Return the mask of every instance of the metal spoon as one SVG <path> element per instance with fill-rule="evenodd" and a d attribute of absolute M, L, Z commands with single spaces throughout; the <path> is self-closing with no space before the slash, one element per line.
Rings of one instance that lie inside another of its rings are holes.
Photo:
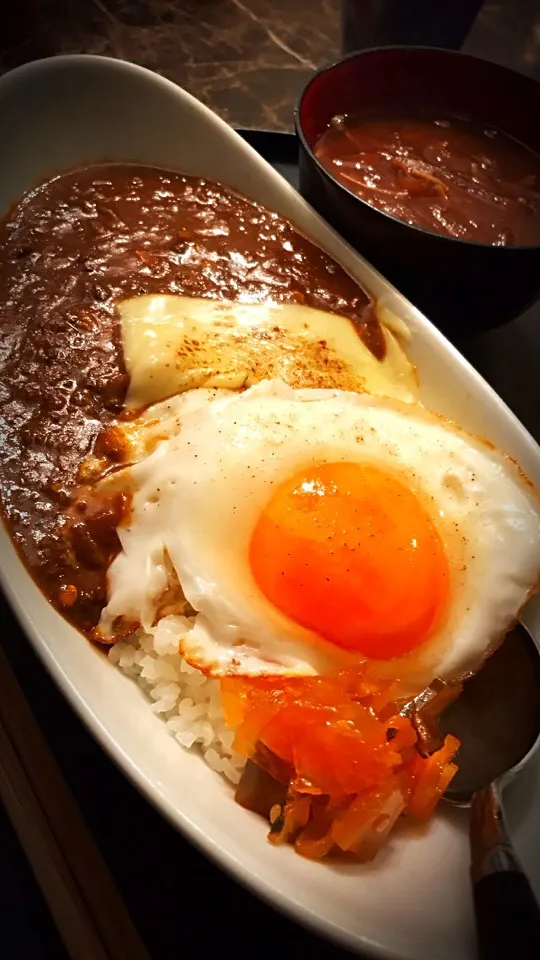
<path fill-rule="evenodd" d="M 507 785 L 540 749 L 540 652 L 525 627 L 519 623 L 476 676 L 465 683 L 462 694 L 442 715 L 440 725 L 444 733 L 453 732 L 462 743 L 457 759 L 459 770 L 444 797 L 451 802 L 470 807 L 471 870 L 480 956 L 485 960 L 508 960 L 512 956 L 524 960 L 537 960 L 540 956 L 540 910 L 528 881 L 512 849 L 503 814 L 502 793 Z"/>

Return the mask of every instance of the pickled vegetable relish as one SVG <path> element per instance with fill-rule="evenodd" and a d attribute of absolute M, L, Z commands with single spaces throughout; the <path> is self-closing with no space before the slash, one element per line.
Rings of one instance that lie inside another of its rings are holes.
<path fill-rule="evenodd" d="M 450 734 L 444 741 L 433 742 L 434 749 L 427 757 L 420 754 L 414 709 L 404 710 L 409 695 L 401 682 L 368 682 L 362 666 L 354 666 L 332 677 L 282 678 L 256 678 L 228 677 L 221 681 L 223 707 L 228 725 L 236 729 L 235 750 L 251 759 L 284 786 L 284 803 L 273 803 L 269 811 L 271 825 L 270 839 L 274 842 L 292 842 L 299 854 L 316 859 L 344 852 L 362 860 L 372 859 L 401 815 L 422 819 L 430 817 L 458 768 L 453 761 L 460 742 Z M 264 808 L 264 798 L 257 797 L 253 809 Z"/>

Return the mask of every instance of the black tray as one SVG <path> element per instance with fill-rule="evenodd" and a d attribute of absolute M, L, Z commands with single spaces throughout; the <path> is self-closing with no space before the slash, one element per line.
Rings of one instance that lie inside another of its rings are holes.
<path fill-rule="evenodd" d="M 52 750 L 108 864 L 153 960 L 167 960 L 212 949 L 221 938 L 220 950 L 230 949 L 238 958 L 308 956 L 313 959 L 344 960 L 350 954 L 313 936 L 263 904 L 205 858 L 149 805 L 92 739 L 45 672 L 6 604 L 2 606 L 1 643 L 24 690 Z M 504 328 L 458 344 L 462 350 L 492 384 L 536 437 L 540 437 L 540 404 L 536 398 L 540 374 L 540 310 L 538 306 Z M 0 807 L 0 885 L 5 894 L 2 909 L 3 956 L 6 960 L 64 958 L 65 954 L 9 824 Z M 297 187 L 297 149 L 294 135 L 244 130 L 239 133 L 273 165 L 293 186 Z"/>
<path fill-rule="evenodd" d="M 292 133 L 280 133 L 262 130 L 256 130 L 238 129 L 237 133 L 258 152 L 296 189 L 298 188 L 298 145 L 296 135 Z"/>

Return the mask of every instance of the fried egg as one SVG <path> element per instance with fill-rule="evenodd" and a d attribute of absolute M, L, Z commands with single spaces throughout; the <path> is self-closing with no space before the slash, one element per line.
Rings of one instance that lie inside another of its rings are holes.
<path fill-rule="evenodd" d="M 376 674 L 410 679 L 412 688 L 423 687 L 436 676 L 451 680 L 476 669 L 501 639 L 536 585 L 540 574 L 540 515 L 536 494 L 514 463 L 489 445 L 417 405 L 336 390 L 293 389 L 280 381 L 266 381 L 239 394 L 197 389 L 155 406 L 136 422 L 141 438 L 138 449 L 145 458 L 101 481 L 132 493 L 130 517 L 118 530 L 122 548 L 108 570 L 108 602 L 98 627 L 102 638 L 111 639 L 124 624 L 152 627 L 162 615 L 162 600 L 176 583 L 192 614 L 179 623 L 179 649 L 189 662 L 210 675 L 313 675 L 366 659 Z"/>

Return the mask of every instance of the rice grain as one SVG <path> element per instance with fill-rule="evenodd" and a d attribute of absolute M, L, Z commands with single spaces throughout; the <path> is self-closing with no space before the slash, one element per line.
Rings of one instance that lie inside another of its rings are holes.
<path fill-rule="evenodd" d="M 185 617 L 171 615 L 161 619 L 150 632 L 139 631 L 112 646 L 108 654 L 110 661 L 135 680 L 149 697 L 151 710 L 164 720 L 168 731 L 184 749 L 197 749 L 209 766 L 233 784 L 238 783 L 245 760 L 233 751 L 234 731 L 226 727 L 222 708 L 219 681 L 205 676 L 186 662 L 179 652 L 179 639 L 193 624 Z"/>

